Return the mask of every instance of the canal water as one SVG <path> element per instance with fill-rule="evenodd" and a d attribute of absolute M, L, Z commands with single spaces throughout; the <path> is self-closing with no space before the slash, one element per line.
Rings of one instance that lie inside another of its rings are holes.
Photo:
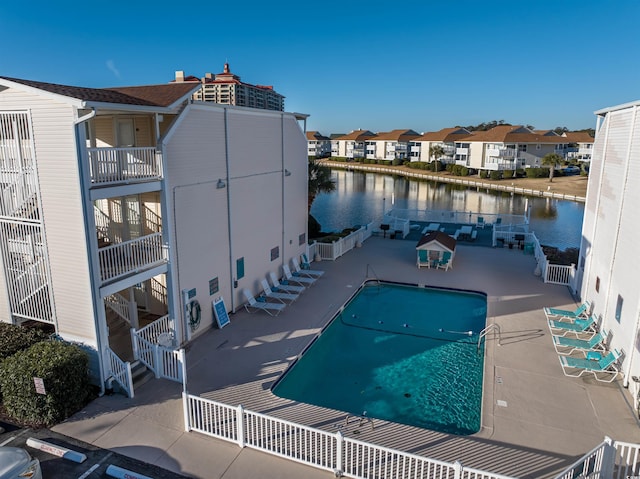
<path fill-rule="evenodd" d="M 560 248 L 579 247 L 584 209 L 584 203 L 537 197 L 530 197 L 504 192 L 406 178 L 401 176 L 339 170 L 331 170 L 337 189 L 331 193 L 322 193 L 317 196 L 311 208 L 311 213 L 318 221 L 325 232 L 337 231 L 357 225 L 381 222 L 384 211 L 392 209 L 445 210 L 466 211 L 490 214 L 524 214 L 526 207 L 531 206 L 530 231 L 535 233 L 542 244 Z"/>

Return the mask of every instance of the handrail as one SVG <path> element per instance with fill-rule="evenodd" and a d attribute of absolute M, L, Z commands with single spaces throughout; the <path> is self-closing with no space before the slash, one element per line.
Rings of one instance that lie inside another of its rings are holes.
<path fill-rule="evenodd" d="M 348 414 L 347 414 L 345 418 L 345 422 L 344 426 L 347 427 L 349 423 L 349 418 L 354 418 L 359 420 L 358 427 L 362 427 L 363 422 L 364 423 L 370 423 L 372 432 L 375 428 L 375 426 L 373 421 L 372 418 L 366 416 L 366 411 L 364 411 L 362 415 Z"/>
<path fill-rule="evenodd" d="M 501 330 L 499 325 L 495 323 L 492 323 L 483 329 L 480 333 L 478 339 L 477 348 L 479 352 L 480 348 L 481 339 L 486 336 L 489 332 L 493 331 L 495 336 L 496 332 L 497 332 L 498 338 L 498 345 L 501 346 Z"/>

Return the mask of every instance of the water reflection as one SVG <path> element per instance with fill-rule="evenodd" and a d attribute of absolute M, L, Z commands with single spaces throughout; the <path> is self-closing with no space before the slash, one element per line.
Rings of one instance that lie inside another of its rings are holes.
<path fill-rule="evenodd" d="M 531 209 L 531 219 L 530 230 L 536 233 L 542 243 L 563 249 L 569 247 L 579 247 L 584 208 L 585 204 L 537 197 L 529 197 L 479 188 L 468 188 L 462 185 L 453 185 L 422 180 L 410 179 L 400 176 L 338 170 L 334 170 L 332 174 L 336 184 L 336 190 L 331 193 L 318 195 L 310 212 L 321 224 L 323 231 L 336 231 L 358 224 L 381 221 L 383 211 L 393 208 L 408 209 L 429 209 L 479 212 L 487 214 L 523 214 L 528 204 Z"/>

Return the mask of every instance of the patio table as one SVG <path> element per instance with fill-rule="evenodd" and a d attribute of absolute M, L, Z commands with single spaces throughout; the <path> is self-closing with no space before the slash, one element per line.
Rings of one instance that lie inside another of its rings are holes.
<path fill-rule="evenodd" d="M 440 227 L 440 224 L 438 223 L 431 223 L 427 226 L 426 230 L 427 232 L 438 231 Z"/>
<path fill-rule="evenodd" d="M 460 239 L 469 239 L 471 236 L 473 228 L 472 226 L 462 226 L 460 229 Z"/>

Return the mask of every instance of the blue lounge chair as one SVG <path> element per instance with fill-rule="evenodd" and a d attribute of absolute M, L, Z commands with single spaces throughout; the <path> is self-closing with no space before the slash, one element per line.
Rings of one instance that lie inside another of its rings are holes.
<path fill-rule="evenodd" d="M 552 336 L 554 346 L 558 355 L 568 355 L 578 350 L 585 351 L 605 351 L 608 343 L 608 335 L 604 330 L 595 334 L 589 339 L 570 338 L 563 336 Z"/>
<path fill-rule="evenodd" d="M 592 355 L 593 359 L 583 358 L 579 358 L 568 356 L 559 356 L 560 363 L 564 374 L 571 377 L 579 377 L 586 373 L 592 373 L 596 380 L 603 382 L 612 382 L 617 376 L 619 372 L 618 363 L 622 356 L 622 354 L 616 350 L 609 352 L 604 358 L 600 354 Z"/>
<path fill-rule="evenodd" d="M 309 277 L 298 275 L 294 276 L 288 266 L 289 265 L 283 264 L 283 270 L 285 279 L 290 283 L 294 283 L 303 286 L 309 286 L 316 282 L 316 278 Z"/>
<path fill-rule="evenodd" d="M 263 292 L 261 296 L 265 297 L 267 299 L 274 299 L 281 303 L 285 304 L 285 301 L 294 302 L 299 296 L 299 294 L 295 293 L 276 292 L 271 289 L 269 284 L 266 279 L 262 279 L 261 282 L 263 288 Z"/>
<path fill-rule="evenodd" d="M 272 290 L 278 292 L 301 293 L 305 290 L 305 286 L 301 286 L 288 284 L 288 281 L 284 280 L 279 280 L 274 272 L 269 272 L 269 276 L 271 280 L 272 286 Z"/>
<path fill-rule="evenodd" d="M 586 319 L 576 319 L 572 322 L 549 319 L 548 324 L 552 336 L 565 336 L 571 333 L 577 336 L 582 333 L 595 333 L 597 330 L 597 321 L 591 316 Z"/>
<path fill-rule="evenodd" d="M 293 256 L 292 262 L 294 269 L 293 275 L 298 275 L 310 277 L 319 277 L 323 275 L 325 271 L 317 270 L 305 269 L 301 268 L 300 264 L 297 258 Z"/>
<path fill-rule="evenodd" d="M 590 304 L 587 300 L 574 311 L 544 307 L 544 312 L 547 318 L 547 319 L 554 318 L 566 318 L 571 319 L 584 318 L 586 319 L 589 315 L 589 310 Z"/>
<path fill-rule="evenodd" d="M 261 310 L 266 312 L 272 316 L 277 316 L 285 307 L 285 305 L 281 303 L 271 303 L 264 301 L 264 302 L 256 300 L 249 290 L 243 288 L 243 293 L 247 301 L 244 305 L 245 308 L 250 314 L 252 309 L 256 311 Z"/>
<path fill-rule="evenodd" d="M 478 216 L 477 219 L 476 227 L 482 229 L 484 229 L 485 224 L 484 219 L 482 216 Z"/>

